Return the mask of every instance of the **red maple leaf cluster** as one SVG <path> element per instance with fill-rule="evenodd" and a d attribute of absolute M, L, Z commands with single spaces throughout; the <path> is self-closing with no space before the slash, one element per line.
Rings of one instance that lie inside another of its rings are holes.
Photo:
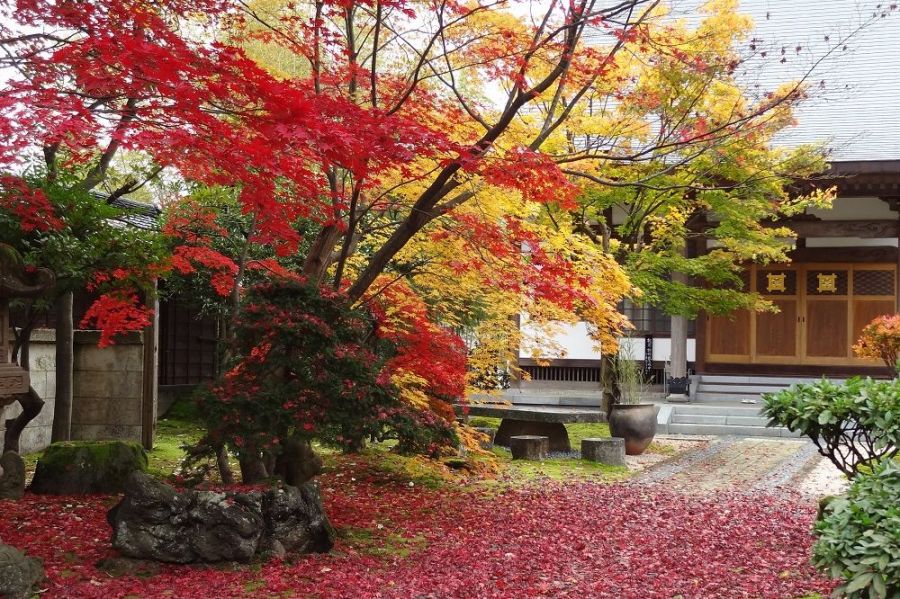
<path fill-rule="evenodd" d="M 48 574 L 45 597 L 183 597 L 218 596 L 413 597 L 513 597 L 704 598 L 792 598 L 814 593 L 828 594 L 834 585 L 816 574 L 809 564 L 815 503 L 788 496 L 727 494 L 697 497 L 634 484 L 556 483 L 484 493 L 473 488 L 433 490 L 386 477 L 358 465 L 359 459 L 347 456 L 339 468 L 321 478 L 327 513 L 341 532 L 332 554 L 304 556 L 253 567 L 206 568 L 168 565 L 149 577 L 131 575 L 115 578 L 97 569 L 95 562 L 111 555 L 105 512 L 116 497 L 27 497 L 19 502 L 1 502 L 0 539 L 44 559 Z M 364 528 L 372 546 L 360 546 L 348 532 Z"/>
<path fill-rule="evenodd" d="M 142 304 L 136 294 L 125 291 L 107 293 L 99 297 L 84 314 L 81 323 L 82 328 L 88 328 L 91 323 L 96 323 L 101 333 L 98 346 L 102 348 L 113 344 L 115 335 L 125 331 L 140 331 L 149 326 L 153 311 Z"/>
<path fill-rule="evenodd" d="M 464 396 L 466 368 L 466 347 L 459 335 L 443 326 L 436 324 L 423 300 L 405 283 L 396 283 L 385 289 L 372 305 L 373 312 L 380 325 L 378 331 L 379 337 L 390 340 L 396 347 L 396 355 L 387 362 L 384 369 L 389 373 L 401 370 L 415 373 L 427 380 L 428 387 L 426 392 L 432 400 L 432 408 L 450 421 L 456 419 L 450 404 Z M 401 323 L 386 323 L 385 310 L 387 306 L 403 315 Z"/>
<path fill-rule="evenodd" d="M 0 209 L 7 211 L 18 219 L 21 230 L 26 233 L 34 231 L 45 231 L 57 229 L 61 224 L 50 201 L 42 190 L 31 188 L 24 179 L 12 176 L 0 176 Z"/>

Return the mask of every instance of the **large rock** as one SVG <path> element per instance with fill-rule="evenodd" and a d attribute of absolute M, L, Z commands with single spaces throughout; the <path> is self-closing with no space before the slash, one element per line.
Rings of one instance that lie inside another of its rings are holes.
<path fill-rule="evenodd" d="M 38 462 L 30 488 L 32 492 L 40 494 L 68 495 L 89 494 L 113 494 L 123 492 L 127 479 L 132 472 L 146 470 L 148 463 L 147 454 L 139 443 L 120 441 L 76 441 L 55 443 L 46 449 Z"/>
<path fill-rule="evenodd" d="M 44 578 L 44 569 L 41 561 L 35 558 L 28 557 L 13 547 L 0 543 L 0 597 L 11 599 L 23 599 L 31 597 L 35 585 Z"/>
<path fill-rule="evenodd" d="M 26 476 L 25 463 L 22 457 L 17 452 L 9 451 L 4 453 L 0 458 L 0 499 L 12 499 L 17 500 L 21 498 L 24 493 Z"/>
<path fill-rule="evenodd" d="M 113 529 L 112 545 L 127 557 L 177 563 L 208 563 L 226 561 L 247 562 L 269 553 L 294 552 L 327 552 L 333 545 L 333 530 L 324 513 L 318 489 L 314 484 L 242 493 L 186 490 L 179 492 L 141 472 L 135 472 L 129 477 L 123 500 L 108 513 L 108 519 Z"/>

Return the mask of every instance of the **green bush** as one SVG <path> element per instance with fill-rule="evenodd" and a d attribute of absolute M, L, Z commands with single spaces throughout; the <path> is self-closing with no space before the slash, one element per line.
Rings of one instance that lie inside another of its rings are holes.
<path fill-rule="evenodd" d="M 798 431 L 812 439 L 824 456 L 828 458 L 849 477 L 854 478 L 860 470 L 867 471 L 884 458 L 892 458 L 900 448 L 900 381 L 853 377 L 844 384 L 836 384 L 825 379 L 813 384 L 800 384 L 775 394 L 765 394 L 763 412 L 769 419 L 769 426 L 780 425 L 792 431 Z"/>
<path fill-rule="evenodd" d="M 399 389 L 392 384 L 385 364 L 398 353 L 395 344 L 377 334 L 377 322 L 370 310 L 351 306 L 342 294 L 295 281 L 256 285 L 245 290 L 240 317 L 234 322 L 233 365 L 214 385 L 198 394 L 198 406 L 209 432 L 191 452 L 185 466 L 202 474 L 221 445 L 237 454 L 244 463 L 261 462 L 283 456 L 286 440 L 317 441 L 358 452 L 367 439 L 396 439 L 398 451 L 436 455 L 459 444 L 451 421 L 428 409 L 417 409 L 402 400 Z"/>
<path fill-rule="evenodd" d="M 833 577 L 843 579 L 843 584 L 835 593 L 853 599 L 900 599 L 900 466 L 888 459 L 870 474 L 859 476 L 851 487 L 846 497 L 836 498 L 829 503 L 815 529 L 819 539 L 814 548 L 813 563 Z"/>

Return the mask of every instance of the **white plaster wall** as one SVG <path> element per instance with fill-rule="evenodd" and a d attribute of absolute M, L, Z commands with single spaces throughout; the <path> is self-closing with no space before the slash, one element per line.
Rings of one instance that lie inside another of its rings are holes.
<path fill-rule="evenodd" d="M 72 438 L 81 440 L 100 439 L 120 439 L 141 440 L 141 419 L 143 352 L 142 336 L 138 332 L 121 337 L 116 345 L 102 349 L 97 348 L 99 333 L 92 331 L 76 331 L 74 352 L 73 403 Z M 22 454 L 43 450 L 51 441 L 56 389 L 55 330 L 37 329 L 32 333 L 29 357 L 31 385 L 44 402 L 41 412 L 25 429 L 20 438 L 20 447 Z M 21 407 L 16 403 L 0 409 L 0 440 L 5 432 L 5 421 L 21 413 Z"/>
<path fill-rule="evenodd" d="M 636 360 L 644 360 L 644 340 L 642 336 L 637 338 L 628 338 L 620 339 L 620 355 L 627 356 Z M 665 362 L 670 361 L 671 353 L 671 338 L 664 338 L 654 337 L 652 355 L 654 361 Z M 687 359 L 690 363 L 696 360 L 696 342 L 694 338 L 687 339 Z"/>
<path fill-rule="evenodd" d="M 534 358 L 536 353 L 531 350 L 537 348 L 537 356 L 546 359 L 574 359 L 595 360 L 600 359 L 601 354 L 588 334 L 587 324 L 583 322 L 573 324 L 563 323 L 554 323 L 552 332 L 548 333 L 530 324 L 524 316 L 521 328 L 523 340 L 519 353 L 521 358 Z"/>
<path fill-rule="evenodd" d="M 519 352 L 520 358 L 533 358 L 532 346 L 542 348 L 537 357 L 548 359 L 600 360 L 601 354 L 588 334 L 588 328 L 586 323 L 567 324 L 557 323 L 551 335 L 530 324 L 523 318 L 522 330 L 523 342 Z M 620 338 L 620 354 L 636 360 L 644 360 L 644 337 L 633 338 Z M 667 338 L 653 338 L 653 361 L 669 362 L 671 354 L 671 340 Z M 693 362 L 696 358 L 696 340 L 690 337 L 687 342 L 687 360 Z"/>

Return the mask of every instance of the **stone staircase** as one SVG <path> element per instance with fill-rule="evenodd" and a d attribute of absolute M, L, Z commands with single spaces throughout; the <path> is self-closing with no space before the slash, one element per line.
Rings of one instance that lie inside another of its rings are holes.
<path fill-rule="evenodd" d="M 657 433 L 666 434 L 707 435 L 723 436 L 728 435 L 747 437 L 795 437 L 800 436 L 780 427 L 766 427 L 767 420 L 760 412 L 761 405 L 747 405 L 733 402 L 729 403 L 715 402 L 716 403 L 663 404 L 659 412 Z"/>
<path fill-rule="evenodd" d="M 759 376 L 700 375 L 695 396 L 689 404 L 662 404 L 658 419 L 658 432 L 672 434 L 707 435 L 733 435 L 751 437 L 795 437 L 800 436 L 782 427 L 766 427 L 767 420 L 760 412 L 763 403 L 761 394 L 781 391 L 794 384 L 815 382 L 820 379 L 810 378 Z"/>
<path fill-rule="evenodd" d="M 752 400 L 761 403 L 761 394 L 777 392 L 787 388 L 791 385 L 799 383 L 812 383 L 821 379 L 817 378 L 758 376 L 709 375 L 699 375 L 694 401 L 700 402 L 709 401 L 735 401 Z M 830 379 L 836 382 L 843 382 L 838 380 Z"/>

